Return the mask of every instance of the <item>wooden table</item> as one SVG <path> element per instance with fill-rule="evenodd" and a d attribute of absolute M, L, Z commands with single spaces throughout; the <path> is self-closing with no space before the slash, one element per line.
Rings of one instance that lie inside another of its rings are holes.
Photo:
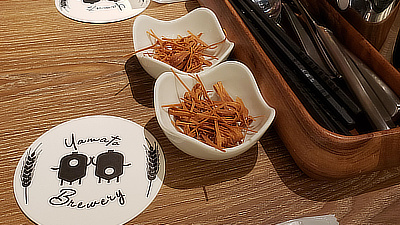
<path fill-rule="evenodd" d="M 134 18 L 119 22 L 99 25 L 77 22 L 64 17 L 56 10 L 53 0 L 39 1 L 16 0 L 12 1 L 0 1 L 0 66 L 0 152 L 0 224 L 33 224 L 20 210 L 13 195 L 13 177 L 17 163 L 29 145 L 45 132 L 59 124 L 79 117 L 93 115 L 108 115 L 122 117 L 144 126 L 153 133 L 161 144 L 166 158 L 166 174 L 164 183 L 157 197 L 145 211 L 128 223 L 131 224 L 274 224 L 301 217 L 334 214 L 342 224 L 396 224 L 400 219 L 398 212 L 400 208 L 400 168 L 376 172 L 355 178 L 332 181 L 319 181 L 306 176 L 296 165 L 273 128 L 266 133 L 257 145 L 239 157 L 222 161 L 204 161 L 186 155 L 174 147 L 165 137 L 157 123 L 154 112 L 152 92 L 155 80 L 143 71 L 135 57 L 126 57 L 132 50 L 132 26 Z M 200 5 L 195 0 L 172 4 L 158 4 L 153 2 L 143 13 L 161 19 L 175 19 Z M 215 7 L 225 1 L 201 1 Z M 256 65 L 248 65 L 253 70 Z"/>

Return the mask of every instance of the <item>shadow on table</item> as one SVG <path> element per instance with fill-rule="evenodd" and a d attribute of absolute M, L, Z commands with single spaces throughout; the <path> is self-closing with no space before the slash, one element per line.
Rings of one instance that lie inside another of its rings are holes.
<path fill-rule="evenodd" d="M 361 175 L 356 177 L 336 180 L 317 180 L 309 177 L 303 172 L 302 172 L 288 152 L 274 129 L 270 129 L 263 137 L 260 141 L 264 149 L 280 178 L 287 187 L 297 194 L 308 199 L 316 201 L 333 201 L 385 188 L 400 183 L 400 167 L 387 170 L 379 171 Z"/>
<path fill-rule="evenodd" d="M 166 172 L 164 184 L 173 188 L 182 189 L 201 187 L 239 178 L 251 172 L 257 160 L 258 151 L 256 146 L 252 147 L 251 149 L 237 157 L 225 160 L 212 161 L 208 160 L 202 160 L 191 156 L 184 153 L 175 147 L 167 138 L 159 126 L 156 118 L 154 117 L 144 126 L 158 141 L 162 148 L 166 162 Z M 149 108 L 154 108 L 153 97 L 148 97 L 154 95 L 154 89 L 155 79 L 146 73 L 140 65 L 136 56 L 132 56 L 125 64 L 125 70 L 127 74 L 132 94 L 135 100 L 140 104 Z"/>
<path fill-rule="evenodd" d="M 149 95 L 154 96 L 154 89 L 155 79 L 148 74 L 141 66 L 136 56 L 131 56 L 133 57 L 129 58 L 125 64 L 125 70 L 128 77 L 129 83 L 131 90 L 133 96 L 138 103 L 146 107 L 154 108 L 153 98 L 149 98 Z"/>
<path fill-rule="evenodd" d="M 145 129 L 149 131 L 152 135 L 156 137 L 163 151 L 166 163 L 166 173 L 164 181 L 164 184 L 170 187 L 178 189 L 185 189 L 202 187 L 219 183 L 230 180 L 237 179 L 251 172 L 257 160 L 257 155 L 258 151 L 256 145 L 249 150 L 237 157 L 225 160 L 211 161 L 213 160 L 204 160 L 193 157 L 177 149 L 167 138 L 159 126 L 157 119 L 154 117 L 146 124 Z"/>

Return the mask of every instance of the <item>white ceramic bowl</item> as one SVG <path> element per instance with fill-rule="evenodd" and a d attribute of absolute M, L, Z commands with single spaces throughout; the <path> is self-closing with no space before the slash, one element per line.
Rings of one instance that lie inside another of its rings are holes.
<path fill-rule="evenodd" d="M 175 20 L 167 21 L 158 20 L 146 15 L 141 15 L 136 18 L 133 25 L 133 36 L 134 50 L 136 51 L 152 45 L 153 43 L 151 38 L 147 33 L 147 31 L 153 30 L 158 37 L 162 37 L 177 38 L 178 35 L 185 36 L 189 36 L 188 30 L 194 34 L 203 33 L 201 39 L 208 44 L 213 44 L 221 41 L 226 37 L 215 14 L 210 10 L 206 8 L 197 8 L 184 16 Z M 151 49 L 137 53 L 136 55 L 140 63 L 146 72 L 150 74 L 152 77 L 157 78 L 164 72 L 170 71 L 171 66 L 165 63 L 155 59 L 143 53 L 151 51 Z M 211 60 L 212 66 L 203 68 L 203 72 L 223 61 L 228 57 L 234 46 L 235 45 L 231 42 L 227 40 L 217 46 L 217 48 L 210 50 L 210 53 L 218 58 Z"/>
<path fill-rule="evenodd" d="M 179 100 L 186 91 L 172 72 L 168 72 L 164 73 L 156 80 L 154 92 L 154 103 L 157 120 L 168 139 L 179 149 L 188 154 L 198 158 L 210 160 L 220 160 L 230 158 L 238 155 L 246 151 L 254 145 L 261 137 L 272 123 L 275 116 L 275 110 L 268 105 L 264 100 L 259 90 L 255 80 L 250 70 L 244 64 L 234 61 L 226 61 L 212 68 L 200 75 L 200 77 L 207 90 L 213 90 L 212 85 L 219 81 L 221 81 L 226 90 L 233 99 L 240 97 L 249 111 L 249 115 L 256 116 L 256 120 L 251 124 L 251 128 L 259 132 L 246 135 L 245 141 L 241 144 L 232 148 L 228 148 L 223 152 L 177 131 L 172 124 L 170 116 L 167 111 L 167 108 L 161 106 L 175 103 L 179 103 Z M 180 77 L 190 89 L 196 82 L 194 79 L 181 73 Z"/>

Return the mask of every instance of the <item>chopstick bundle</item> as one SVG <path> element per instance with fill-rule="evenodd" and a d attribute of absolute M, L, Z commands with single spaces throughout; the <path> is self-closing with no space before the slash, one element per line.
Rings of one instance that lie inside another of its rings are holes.
<path fill-rule="evenodd" d="M 320 125 L 332 131 L 343 134 L 350 134 L 349 130 L 353 129 L 355 125 L 354 115 L 361 112 L 360 108 L 354 102 L 338 85 L 331 80 L 329 75 L 327 74 L 285 33 L 265 14 L 254 4 L 250 1 L 242 0 L 229 0 L 232 4 L 264 50 L 275 63 L 285 79 L 302 102 Z"/>
<path fill-rule="evenodd" d="M 395 118 L 398 111 L 398 99 L 388 86 L 383 83 L 377 76 L 370 76 L 370 72 L 363 69 L 367 67 L 356 62 L 358 59 L 349 52 L 336 38 L 331 30 L 317 23 L 307 11 L 307 10 L 299 0 L 292 0 L 296 9 L 301 13 L 300 15 L 306 23 L 315 42 L 320 44 L 323 48 L 321 52 L 325 52 L 328 56 L 331 62 L 342 76 L 348 87 L 363 109 L 372 126 L 378 130 L 386 130 L 395 127 L 392 118 Z"/>

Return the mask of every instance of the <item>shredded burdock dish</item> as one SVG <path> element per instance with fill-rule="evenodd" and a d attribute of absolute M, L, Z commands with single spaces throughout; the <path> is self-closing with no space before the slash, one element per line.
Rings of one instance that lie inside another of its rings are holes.
<path fill-rule="evenodd" d="M 147 52 L 143 53 L 153 58 L 168 64 L 175 68 L 184 72 L 191 73 L 196 73 L 202 71 L 204 66 L 211 66 L 212 64 L 211 60 L 218 59 L 216 56 L 206 53 L 206 50 L 210 50 L 216 48 L 218 44 L 222 43 L 226 40 L 226 36 L 223 40 L 213 44 L 207 44 L 201 39 L 202 33 L 196 35 L 189 31 L 187 31 L 189 35 L 187 36 L 182 36 L 178 35 L 177 38 L 158 37 L 152 29 L 146 33 L 154 38 L 155 42 L 151 46 L 135 51 L 133 54 L 147 50 L 151 49 L 152 51 Z"/>
<path fill-rule="evenodd" d="M 220 81 L 213 85 L 215 93 L 219 96 L 219 100 L 213 100 L 209 97 L 208 93 L 198 75 L 189 75 L 198 82 L 190 90 L 173 70 L 173 72 L 176 78 L 180 81 L 187 91 L 177 104 L 164 105 L 163 107 L 168 107 L 168 113 L 173 116 L 172 123 L 178 131 L 216 148 L 222 151 L 226 148 L 234 147 L 242 143 L 245 137 L 248 132 L 257 132 L 250 129 L 250 124 L 256 119 L 250 116 L 248 110 L 245 106 L 242 100 L 238 97 L 234 101 L 229 95 Z"/>

